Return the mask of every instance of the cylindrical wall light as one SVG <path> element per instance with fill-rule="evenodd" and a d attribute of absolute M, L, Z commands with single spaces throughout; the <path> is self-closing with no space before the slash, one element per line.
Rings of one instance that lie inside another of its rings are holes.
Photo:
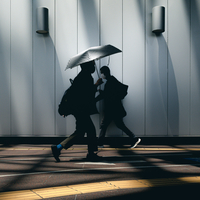
<path fill-rule="evenodd" d="M 153 7 L 152 12 L 152 32 L 157 33 L 161 33 L 165 31 L 165 7 L 161 6 L 155 6 L 157 7 Z"/>
<path fill-rule="evenodd" d="M 46 34 L 49 32 L 48 13 L 48 9 L 44 7 L 41 7 L 37 8 L 37 30 L 36 32 L 40 34 Z"/>

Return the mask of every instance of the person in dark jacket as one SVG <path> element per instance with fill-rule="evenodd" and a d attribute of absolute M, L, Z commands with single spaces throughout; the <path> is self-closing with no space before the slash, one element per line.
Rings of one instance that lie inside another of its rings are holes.
<path fill-rule="evenodd" d="M 67 149 L 73 145 L 79 137 L 84 137 L 85 133 L 87 133 L 88 143 L 88 151 L 87 158 L 90 160 L 98 159 L 98 156 L 94 152 L 98 150 L 97 145 L 96 134 L 96 130 L 94 125 L 91 119 L 90 115 L 98 113 L 95 102 L 95 95 L 97 87 L 103 82 L 99 79 L 95 85 L 91 75 L 95 70 L 95 65 L 94 61 L 91 61 L 80 65 L 81 67 L 81 71 L 75 78 L 70 89 L 70 107 L 72 115 L 76 118 L 76 128 L 75 132 L 59 144 L 51 146 L 53 156 L 58 162 L 60 161 L 59 156 L 63 148 Z"/>
<path fill-rule="evenodd" d="M 106 131 L 109 125 L 113 120 L 115 124 L 115 125 L 125 133 L 131 138 L 131 148 L 135 148 L 139 143 L 141 139 L 135 136 L 134 133 L 127 128 L 123 121 L 123 117 L 127 116 L 126 115 L 126 112 L 122 104 L 122 99 L 125 95 L 123 96 L 124 91 L 122 90 L 127 90 L 127 87 L 126 89 L 121 86 L 125 86 L 124 85 L 118 81 L 115 77 L 110 75 L 110 70 L 107 66 L 103 66 L 100 70 L 102 78 L 107 80 L 107 81 L 104 87 L 104 91 L 100 90 L 100 94 L 96 98 L 96 102 L 102 99 L 104 99 L 104 116 L 102 120 L 100 128 L 101 130 L 99 135 L 98 142 L 99 147 L 103 147 L 103 142 L 105 137 Z"/>

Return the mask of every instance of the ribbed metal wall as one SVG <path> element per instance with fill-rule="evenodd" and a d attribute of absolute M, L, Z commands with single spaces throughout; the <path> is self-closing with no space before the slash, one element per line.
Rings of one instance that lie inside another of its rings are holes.
<path fill-rule="evenodd" d="M 111 56 L 110 66 L 112 74 L 129 86 L 129 93 L 123 102 L 128 114 L 124 119 L 125 123 L 136 135 L 145 136 L 200 136 L 200 100 L 200 59 L 199 55 L 200 49 L 200 0 L 91 0 L 87 1 L 82 0 L 0 0 L 0 7 L 0 130 L 0 136 L 60 136 L 69 135 L 74 131 L 75 123 L 73 116 L 64 119 L 57 114 L 57 106 L 64 91 L 70 84 L 69 78 L 73 78 L 77 75 L 79 68 L 64 71 L 70 57 L 91 46 L 110 44 L 122 49 L 123 53 Z M 156 6 L 165 6 L 165 32 L 159 35 L 152 34 L 152 9 Z M 46 7 L 49 11 L 49 35 L 36 34 L 36 11 L 38 7 Z M 125 135 L 112 124 L 108 131 L 108 136 L 121 136 Z M 102 114 L 92 116 L 98 133 Z M 108 63 L 108 58 L 97 62 L 98 67 Z M 98 107 L 101 114 L 102 108 L 101 102 Z M 98 75 L 94 74 L 95 81 Z"/>

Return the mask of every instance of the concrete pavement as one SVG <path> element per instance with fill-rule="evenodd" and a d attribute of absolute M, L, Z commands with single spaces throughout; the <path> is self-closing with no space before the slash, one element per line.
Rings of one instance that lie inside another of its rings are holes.
<path fill-rule="evenodd" d="M 118 148 L 112 148 L 110 147 L 99 149 L 98 155 L 102 156 L 102 160 L 98 162 L 90 162 L 85 159 L 87 152 L 87 145 L 75 145 L 68 150 L 64 150 L 60 156 L 61 162 L 57 163 L 51 154 L 50 145 L 38 145 L 24 144 L 22 145 L 0 145 L 0 200 L 17 199 L 113 199 L 120 198 L 133 199 L 137 198 L 144 199 L 151 197 L 162 199 L 168 198 L 177 199 L 177 195 L 181 198 L 194 197 L 199 193 L 200 179 L 200 145 L 176 145 L 172 146 L 164 145 L 138 145 L 136 149 L 131 149 L 126 146 Z"/>

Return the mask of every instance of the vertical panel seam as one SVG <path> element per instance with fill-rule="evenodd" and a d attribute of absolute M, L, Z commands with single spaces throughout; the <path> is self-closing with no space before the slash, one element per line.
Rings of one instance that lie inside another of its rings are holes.
<path fill-rule="evenodd" d="M 10 137 L 12 134 L 12 94 L 11 89 L 12 91 L 12 84 L 11 86 L 12 80 L 11 82 L 12 76 L 11 78 L 12 74 L 11 70 L 12 72 L 11 67 L 12 69 L 11 64 L 11 20 L 12 22 L 11 17 L 11 0 L 10 1 L 10 93 L 9 91 L 10 95 Z"/>
<path fill-rule="evenodd" d="M 123 63 L 124 58 L 123 47 L 124 42 L 123 44 L 123 29 L 124 27 L 123 24 L 124 26 L 123 22 L 124 18 L 123 13 L 123 0 L 122 1 L 122 84 L 124 79 L 123 74 L 124 74 L 123 71 L 124 70 L 123 66 L 124 62 Z"/>
<path fill-rule="evenodd" d="M 31 69 L 32 73 L 32 120 L 31 118 L 32 122 L 32 134 L 30 135 L 34 136 L 34 127 L 33 129 L 34 125 L 34 121 L 33 120 L 34 116 L 33 111 L 34 113 L 34 102 L 33 104 L 34 100 L 33 96 L 34 86 L 34 80 L 33 82 L 34 78 L 33 73 L 34 75 L 33 70 L 33 58 L 34 60 L 33 53 L 34 49 L 33 46 L 34 48 L 33 35 L 33 30 L 34 32 L 33 27 L 33 18 L 34 14 L 33 7 L 33 0 L 31 1 L 32 9 L 32 71 Z"/>
<path fill-rule="evenodd" d="M 193 48 L 191 48 L 192 42 L 192 1 L 190 1 L 190 73 L 189 71 L 190 75 L 189 73 L 190 80 L 190 84 L 189 82 L 190 86 L 189 89 L 190 91 L 189 96 L 190 94 L 189 105 L 189 135 L 191 135 L 191 115 L 192 117 L 191 113 L 192 115 L 191 110 L 192 96 L 191 92 L 192 94 L 192 81 L 191 77 L 192 63 L 191 55 L 192 55 L 191 49 Z"/>
<path fill-rule="evenodd" d="M 124 64 L 123 60 L 124 56 L 123 51 L 123 27 L 124 29 L 123 24 L 123 18 L 124 20 L 123 11 L 123 0 L 122 1 L 121 3 L 122 7 L 122 25 L 121 23 L 122 29 L 122 39 L 121 37 L 122 41 L 122 60 L 121 65 L 122 63 L 122 70 L 121 68 L 122 72 L 122 83 L 124 82 L 123 79 L 124 81 L 123 73 L 124 75 L 123 70 L 124 70 L 123 65 Z M 121 131 L 122 137 L 123 135 L 123 131 Z"/>
<path fill-rule="evenodd" d="M 101 0 L 99 0 L 99 47 L 101 44 Z M 100 61 L 99 60 L 99 62 L 100 62 Z"/>
<path fill-rule="evenodd" d="M 146 33 L 147 35 L 147 29 L 146 25 L 147 27 L 146 20 L 147 16 L 146 12 L 147 14 L 146 2 L 147 4 L 146 0 L 144 0 L 144 25 L 145 30 L 144 37 L 145 41 L 144 42 L 144 59 L 145 57 L 144 66 L 144 82 L 145 80 L 144 87 L 145 87 L 144 90 L 144 134 L 146 137 L 146 120 L 147 122 L 146 117 L 147 119 L 146 113 L 147 115 L 146 108 L 146 102 L 147 104 L 146 95 L 147 97 L 146 93 L 147 91 L 146 84 L 146 67 L 147 57 L 146 59 L 147 54 L 146 51 L 147 51 L 146 47 L 147 47 L 146 43 L 147 38 Z"/>
<path fill-rule="evenodd" d="M 78 50 L 79 42 L 78 38 L 79 34 L 79 11 L 78 13 L 79 8 L 79 4 L 78 0 L 77 1 L 77 53 L 78 55 Z M 77 68 L 77 75 L 78 73 L 78 66 Z"/>
<path fill-rule="evenodd" d="M 167 22 L 167 41 L 166 43 L 167 47 L 166 45 L 167 51 L 167 136 L 169 136 L 169 54 L 168 41 L 169 33 L 168 29 L 169 25 L 168 26 L 169 20 L 168 18 L 169 14 L 169 10 L 168 12 L 169 5 L 168 0 L 167 1 L 167 20 L 166 18 Z"/>
<path fill-rule="evenodd" d="M 56 115 L 57 117 L 56 112 L 56 0 L 54 0 L 54 40 L 53 45 L 54 43 L 53 47 L 54 51 L 54 135 L 56 135 Z"/>
<path fill-rule="evenodd" d="M 34 99 L 35 91 L 34 78 L 35 78 L 34 74 L 35 58 L 34 59 L 35 53 L 34 51 L 35 47 L 35 38 L 33 34 L 32 42 L 33 44 L 32 49 L 33 47 L 32 56 L 33 60 L 32 63 L 33 61 L 32 75 L 33 87 L 32 85 L 33 90 L 32 93 L 34 94 L 32 95 L 33 97 L 32 107 L 33 109 L 32 116 L 33 114 L 32 121 L 32 131 L 34 136 L 35 134 L 35 125 L 34 127 L 35 119 L 35 111 L 34 106 L 35 108 Z M 32 14 L 33 20 L 32 20 L 34 23 L 34 17 L 36 17 L 34 10 L 35 8 L 34 0 L 32 0 L 32 8 L 33 12 Z"/>
<path fill-rule="evenodd" d="M 99 47 L 101 44 L 101 31 L 102 27 L 101 26 L 101 0 L 99 0 Z M 101 114 L 99 114 L 99 127 L 100 129 L 101 119 Z M 99 102 L 99 108 L 100 112 L 102 108 L 101 104 L 102 105 L 100 101 Z M 99 68 L 100 70 L 101 63 L 101 59 L 99 59 Z M 100 90 L 102 86 L 100 84 Z"/>

